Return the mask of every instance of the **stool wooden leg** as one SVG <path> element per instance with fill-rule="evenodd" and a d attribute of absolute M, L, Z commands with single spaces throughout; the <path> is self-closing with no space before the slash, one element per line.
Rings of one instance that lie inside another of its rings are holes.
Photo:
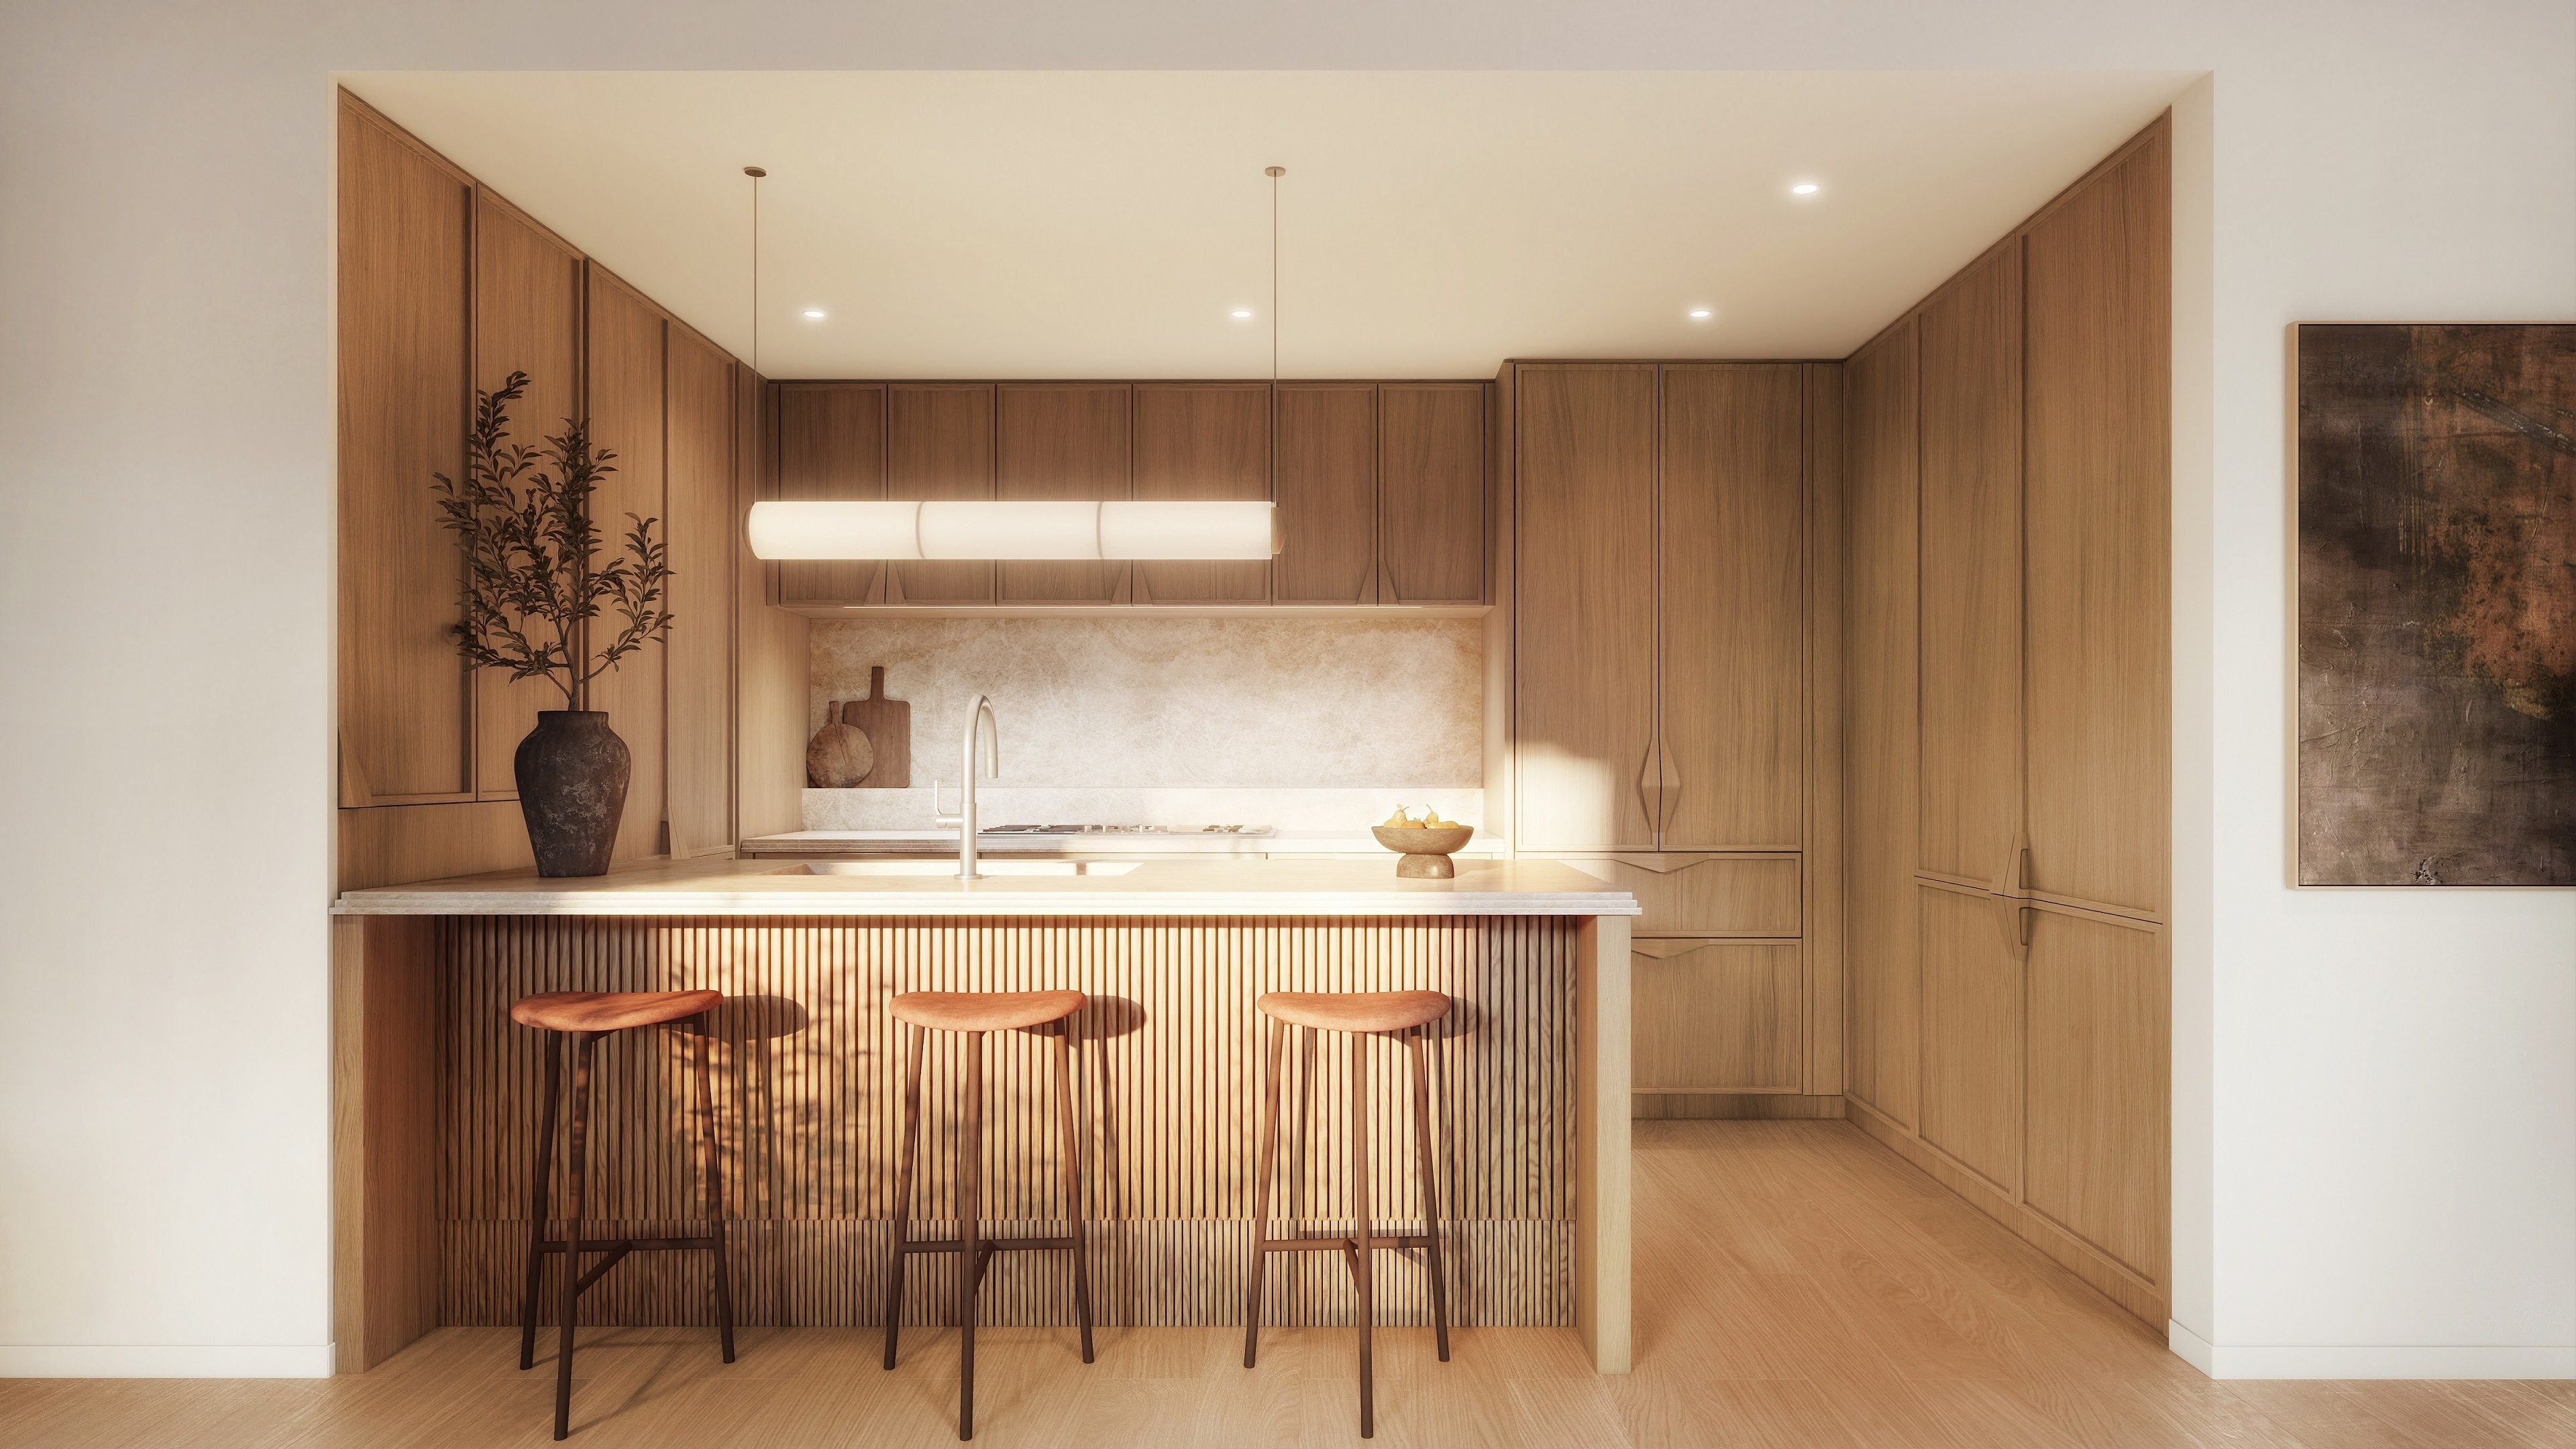
<path fill-rule="evenodd" d="M 1278 1021 L 1265 1019 L 1262 1023 L 1267 1040 L 1264 1103 L 1256 1181 L 1247 1302 L 1244 1364 L 1248 1369 L 1255 1366 L 1258 1331 L 1262 1314 L 1263 1275 L 1267 1259 L 1267 1215 L 1275 1161 L 1279 1108 L 1282 1030 Z"/>
<path fill-rule="evenodd" d="M 907 1254 L 909 1208 L 918 1135 L 923 1029 L 907 1025 L 903 1117 L 893 1206 L 892 1241 L 888 1270 L 883 1367 L 889 1371 L 895 1367 Z"/>
<path fill-rule="evenodd" d="M 961 1140 L 959 1170 L 959 1240 L 958 1305 L 960 1336 L 960 1382 L 959 1437 L 962 1442 L 973 1438 L 973 1395 L 975 1332 L 981 1260 L 980 1231 L 980 1176 L 982 1131 L 983 1031 L 966 1032 L 964 1131 Z"/>
<path fill-rule="evenodd" d="M 1093 1363 L 1094 1357 L 1083 1202 L 1082 1139 L 1077 1120 L 1072 1092 L 1071 1018 L 1057 1021 L 1054 1051 L 1057 1092 L 1063 1140 L 1066 1204 L 1073 1258 L 1074 1287 L 1083 1363 Z"/>
<path fill-rule="evenodd" d="M 1351 1084 L 1352 1102 L 1351 1132 L 1355 1222 L 1352 1262 L 1358 1309 L 1360 1432 L 1362 1438 L 1373 1437 L 1373 1238 L 1368 1171 L 1368 1073 L 1366 1051 L 1369 1033 L 1353 1031 Z"/>
<path fill-rule="evenodd" d="M 696 1107 L 701 1120 L 705 1163 L 702 1181 L 707 1214 L 714 1243 L 714 1295 L 719 1322 L 723 1362 L 735 1362 L 734 1321 L 730 1290 L 721 1163 L 721 1147 L 713 1098 L 709 1019 L 702 1013 L 693 1023 L 697 1088 Z"/>
<path fill-rule="evenodd" d="M 572 1087 L 567 1137 L 566 1210 L 554 1438 L 559 1441 L 568 1437 L 577 1308 L 582 1272 L 582 1218 L 584 1206 L 586 1131 L 590 1092 L 590 1066 L 595 1033 L 572 1032 Z"/>
<path fill-rule="evenodd" d="M 547 1031 L 545 1036 L 545 1080 L 541 1117 L 532 1176 L 529 1243 L 522 1308 L 522 1338 L 519 1368 L 524 1371 L 533 1367 L 539 1302 L 545 1259 L 555 1131 L 562 1070 L 562 1033 Z"/>
<path fill-rule="evenodd" d="M 1419 1185 L 1426 1221 L 1425 1232 L 1430 1240 L 1425 1257 L 1433 1305 L 1439 1361 L 1449 1362 L 1443 1249 L 1438 1230 L 1439 1206 L 1430 1133 L 1429 1093 L 1427 1082 L 1426 1049 L 1422 1028 L 1415 1028 L 1406 1042 L 1411 1062 Z"/>

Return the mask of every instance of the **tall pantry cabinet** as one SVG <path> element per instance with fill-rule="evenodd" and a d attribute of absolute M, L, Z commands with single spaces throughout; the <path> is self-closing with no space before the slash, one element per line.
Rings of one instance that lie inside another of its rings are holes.
<path fill-rule="evenodd" d="M 2161 121 L 1938 290 L 1849 361 L 1844 672 L 1849 993 L 1848 1096 L 1854 1121 L 2151 1322 L 2168 1309 L 2169 805 L 2169 158 Z"/>
<path fill-rule="evenodd" d="M 1509 830 L 1517 854 L 1564 860 L 1634 892 L 1646 910 L 1634 927 L 1635 1081 L 1644 1111 L 1662 1097 L 1825 1097 L 1839 1090 L 1840 1007 L 1829 911 L 1819 912 L 1814 870 L 1834 824 L 1819 831 L 1818 802 L 1832 799 L 1833 755 L 1811 745 L 1829 719 L 1829 671 L 1816 668 L 1819 584 L 1830 589 L 1841 382 L 1834 363 L 1516 362 L 1498 380 L 1498 452 L 1509 472 Z"/>

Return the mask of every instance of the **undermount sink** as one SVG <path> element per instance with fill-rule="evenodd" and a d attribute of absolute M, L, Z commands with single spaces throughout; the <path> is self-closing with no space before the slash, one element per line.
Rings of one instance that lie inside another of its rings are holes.
<path fill-rule="evenodd" d="M 781 875 L 828 875 L 916 877 L 957 877 L 959 867 L 954 859 L 889 859 L 877 860 L 805 862 L 769 873 Z M 1142 862 L 1110 860 L 996 860 L 987 858 L 978 862 L 980 876 L 1123 876 L 1135 870 Z"/>

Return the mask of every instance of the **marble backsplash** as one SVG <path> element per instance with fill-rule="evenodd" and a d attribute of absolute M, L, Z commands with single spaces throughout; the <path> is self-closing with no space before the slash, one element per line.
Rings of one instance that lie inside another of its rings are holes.
<path fill-rule="evenodd" d="M 1242 820 L 1288 825 L 1304 792 L 1365 792 L 1366 798 L 1470 806 L 1482 796 L 1482 625 L 1474 619 L 974 617 L 879 616 L 814 624 L 808 730 L 820 727 L 831 702 L 865 696 L 871 665 L 886 668 L 889 697 L 911 702 L 914 790 L 807 791 L 807 828 L 873 828 L 890 813 L 927 816 L 929 781 L 954 778 L 964 711 L 976 692 L 991 695 L 1000 729 L 1002 774 L 984 787 L 996 801 L 1026 790 L 1025 808 L 1079 811 L 1050 819 L 1176 823 Z M 1306 803 L 1336 819 L 1358 805 L 1355 799 Z"/>

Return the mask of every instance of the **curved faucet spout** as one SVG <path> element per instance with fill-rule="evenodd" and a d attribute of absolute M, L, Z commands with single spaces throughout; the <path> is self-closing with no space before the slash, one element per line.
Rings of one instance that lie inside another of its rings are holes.
<path fill-rule="evenodd" d="M 959 878 L 968 881 L 978 879 L 978 852 L 979 812 L 976 785 L 979 735 L 989 740 L 985 776 L 997 779 L 1000 773 L 999 758 L 998 721 L 988 696 L 979 694 L 967 710 L 961 746 L 961 795 L 958 821 L 961 831 Z"/>

